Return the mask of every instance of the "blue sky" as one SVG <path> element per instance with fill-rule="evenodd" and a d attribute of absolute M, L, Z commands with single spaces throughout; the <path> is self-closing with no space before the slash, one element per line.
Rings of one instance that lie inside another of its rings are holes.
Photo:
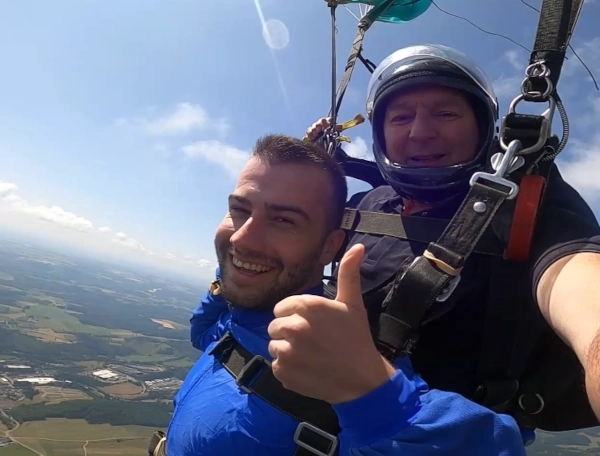
<path fill-rule="evenodd" d="M 314 120 L 328 113 L 330 95 L 330 42 L 329 13 L 324 0 L 217 0 L 63 0 L 56 2 L 22 1 L 1 3 L 0 12 L 0 218 L 3 225 L 61 240 L 105 254 L 147 262 L 176 271 L 210 277 L 215 263 L 212 234 L 226 212 L 226 198 L 255 140 L 264 133 L 279 132 L 300 136 Z M 433 5 L 424 15 L 405 25 L 377 24 L 366 35 L 364 55 L 376 63 L 398 48 L 419 43 L 440 43 L 459 48 L 476 59 L 493 80 L 504 112 L 510 99 L 517 94 L 529 53 L 501 37 L 485 34 L 465 22 L 444 14 Z M 600 176 L 599 95 L 580 63 L 570 54 L 560 86 L 571 123 L 571 140 L 560 161 L 564 175 L 600 213 Z M 538 15 L 519 1 L 437 0 L 439 7 L 467 18 L 488 31 L 506 35 L 528 48 L 532 47 Z M 600 16 L 600 0 L 587 1 L 571 44 L 600 79 L 600 35 L 594 30 Z M 342 121 L 362 112 L 369 74 L 358 64 L 339 118 Z M 342 6 L 338 13 L 338 67 L 341 75 L 358 23 Z M 353 154 L 368 154 L 369 130 L 365 124 L 347 132 L 355 140 L 350 149 Z M 265 41 L 261 18 L 274 24 L 272 37 Z M 353 182 L 354 191 L 367 187 Z M 540 0 L 530 2 L 539 8 Z"/>

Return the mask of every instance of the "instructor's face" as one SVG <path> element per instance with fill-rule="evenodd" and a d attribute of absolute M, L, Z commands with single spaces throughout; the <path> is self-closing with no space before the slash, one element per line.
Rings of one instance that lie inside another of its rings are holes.
<path fill-rule="evenodd" d="M 396 96 L 388 104 L 384 120 L 384 133 L 387 156 L 391 161 L 404 165 L 431 167 L 449 166 L 468 161 L 474 158 L 479 140 L 477 119 L 468 99 L 460 91 L 438 86 L 425 86 Z"/>
<path fill-rule="evenodd" d="M 222 275 L 222 294 L 232 305 L 260 310 L 270 310 L 281 300 L 317 284 L 322 280 L 324 266 L 331 261 L 337 249 L 328 228 L 328 213 L 333 195 L 333 188 L 326 172 L 313 167 L 301 165 L 268 165 L 252 157 L 241 174 L 236 187 L 229 199 L 229 211 L 217 230 L 215 244 Z"/>

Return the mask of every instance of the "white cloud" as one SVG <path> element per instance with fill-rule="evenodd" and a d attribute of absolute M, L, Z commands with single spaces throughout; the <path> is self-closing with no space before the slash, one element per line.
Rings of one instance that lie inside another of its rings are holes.
<path fill-rule="evenodd" d="M 504 54 L 503 58 L 508 61 L 515 71 L 519 71 L 522 72 L 523 70 L 523 64 L 521 56 L 522 53 L 516 50 L 509 50 Z"/>
<path fill-rule="evenodd" d="M 15 183 L 1 182 L 0 180 L 0 198 L 3 198 L 8 197 L 15 194 L 18 188 Z"/>
<path fill-rule="evenodd" d="M 520 91 L 521 82 L 525 78 L 517 75 L 513 75 L 511 76 L 503 76 L 498 78 L 492 82 L 493 87 L 497 97 L 500 100 L 507 98 L 513 99 Z"/>
<path fill-rule="evenodd" d="M 121 231 L 115 231 L 106 225 L 95 229 L 92 221 L 56 206 L 34 205 L 18 194 L 18 186 L 13 183 L 0 181 L 0 227 L 6 228 L 21 235 L 32 235 L 80 250 L 86 250 L 102 258 L 121 259 L 128 259 L 163 270 L 175 271 L 187 276 L 206 278 L 212 273 L 212 262 L 192 254 L 166 255 L 157 254 L 141 245 L 136 239 Z"/>
<path fill-rule="evenodd" d="M 590 141 L 582 141 L 574 140 L 567 146 L 569 157 L 568 162 L 561 155 L 557 160 L 562 176 L 565 180 L 579 191 L 582 196 L 589 204 L 594 205 L 600 202 L 600 134 L 596 134 Z"/>
<path fill-rule="evenodd" d="M 12 210 L 25 214 L 46 222 L 54 223 L 61 226 L 79 231 L 87 232 L 92 230 L 93 226 L 91 222 L 85 218 L 76 215 L 57 206 L 33 205 L 29 203 L 18 194 L 18 187 L 15 183 L 0 182 L 0 199 L 3 203 L 8 205 Z"/>
<path fill-rule="evenodd" d="M 210 140 L 208 141 L 200 141 L 187 145 L 182 148 L 182 152 L 189 158 L 200 158 L 217 165 L 221 167 L 232 177 L 236 179 L 249 158 L 249 152 L 221 142 L 216 140 Z"/>
<path fill-rule="evenodd" d="M 198 105 L 187 102 L 183 102 L 176 105 L 172 111 L 154 119 L 142 118 L 137 118 L 133 119 L 121 118 L 116 120 L 116 124 L 121 127 L 134 127 L 141 128 L 143 132 L 151 136 L 172 136 L 186 134 L 196 131 L 211 131 L 215 132 L 221 136 L 225 136 L 228 132 L 230 127 L 226 119 L 222 118 L 213 118 L 209 116 L 205 109 Z M 166 145 L 160 144 L 156 146 L 164 149 Z"/>
<path fill-rule="evenodd" d="M 373 160 L 373 155 L 371 149 L 367 145 L 366 141 L 361 137 L 355 137 L 351 143 L 344 143 L 342 146 L 345 152 L 350 156 L 363 159 Z"/>

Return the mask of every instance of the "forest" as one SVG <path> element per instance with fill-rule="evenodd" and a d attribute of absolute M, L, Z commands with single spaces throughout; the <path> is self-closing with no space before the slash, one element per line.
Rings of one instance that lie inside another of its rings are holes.
<path fill-rule="evenodd" d="M 39 404 L 31 404 L 19 406 L 11 409 L 10 413 L 13 418 L 20 422 L 44 420 L 50 418 L 84 419 L 91 424 L 99 424 L 104 423 L 116 426 L 125 425 L 132 425 L 149 426 L 159 428 L 166 428 L 170 422 L 173 406 L 156 402 L 124 401 L 114 399 L 96 398 L 91 400 L 76 400 L 49 405 Z"/>

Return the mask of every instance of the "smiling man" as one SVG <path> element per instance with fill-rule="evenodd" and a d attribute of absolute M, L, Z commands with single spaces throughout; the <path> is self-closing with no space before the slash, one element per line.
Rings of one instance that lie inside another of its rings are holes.
<path fill-rule="evenodd" d="M 324 268 L 341 248 L 346 234 L 339 228 L 347 197 L 347 186 L 344 174 L 338 164 L 318 146 L 282 135 L 268 135 L 258 140 L 230 198 L 228 212 L 216 231 L 215 247 L 219 263 L 217 278 L 207 296 L 193 313 L 191 335 L 193 345 L 205 352 L 190 372 L 175 399 L 175 412 L 168 431 L 167 454 L 173 456 L 250 454 L 255 455 L 293 454 L 296 447 L 292 438 L 298 426 L 296 419 L 272 407 L 256 394 L 248 394 L 247 388 L 239 386 L 234 379 L 236 359 L 248 353 L 269 359 L 267 326 L 273 319 L 273 309 L 279 301 L 291 295 L 303 293 L 322 295 Z"/>
<path fill-rule="evenodd" d="M 339 228 L 347 194 L 345 176 L 335 161 L 321 151 L 318 146 L 302 144 L 295 140 L 282 136 L 267 136 L 259 141 L 250 160 L 240 175 L 235 191 L 229 198 L 229 212 L 216 232 L 215 245 L 221 273 L 222 295 L 239 308 L 271 311 L 277 302 L 289 296 L 320 285 L 323 277 L 323 270 L 340 248 L 345 236 Z"/>

